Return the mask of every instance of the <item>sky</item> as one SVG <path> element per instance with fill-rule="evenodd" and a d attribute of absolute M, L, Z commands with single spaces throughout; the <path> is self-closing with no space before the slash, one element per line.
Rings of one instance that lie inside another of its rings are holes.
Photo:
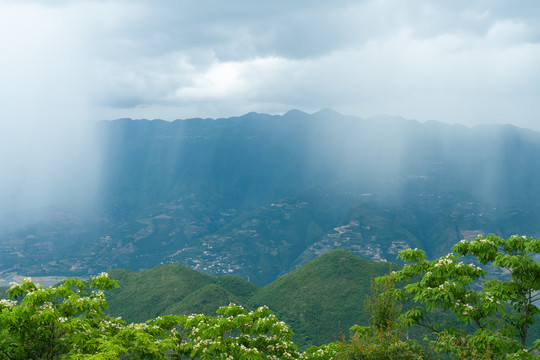
<path fill-rule="evenodd" d="M 238 116 L 252 111 L 279 115 L 295 108 L 310 113 L 325 108 L 364 118 L 384 114 L 422 121 L 432 120 L 469 125 L 507 123 L 540 131 L 540 2 L 536 0 L 450 0 L 444 1 L 410 0 L 351 1 L 301 0 L 227 0 L 110 0 L 0 0 L 0 203 L 24 206 L 47 204 L 50 199 L 92 197 L 98 185 L 99 151 L 89 126 L 91 122 L 125 117 L 170 120 L 196 117 L 211 118 Z"/>
<path fill-rule="evenodd" d="M 540 131 L 540 1 L 466 0 L 430 1 L 425 0 L 337 1 L 166 0 L 74 1 L 67 0 L 13 1 L 0 0 L 0 74 L 1 120 L 20 130 L 19 123 L 36 123 L 23 118 L 41 117 L 40 124 L 55 124 L 81 120 L 100 120 L 124 117 L 173 119 L 196 117 L 228 117 L 252 111 L 277 114 L 293 109 L 314 112 L 322 108 L 332 108 L 342 113 L 365 118 L 380 114 L 396 115 L 421 121 L 432 120 L 470 125 L 489 123 L 508 123 Z"/>

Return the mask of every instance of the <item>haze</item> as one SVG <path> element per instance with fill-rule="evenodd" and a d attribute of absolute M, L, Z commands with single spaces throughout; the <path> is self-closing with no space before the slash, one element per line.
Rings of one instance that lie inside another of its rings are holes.
<path fill-rule="evenodd" d="M 503 123 L 539 130 L 540 83 L 540 4 L 536 1 L 340 1 L 158 1 L 0 1 L 0 171 L 0 199 L 5 206 L 38 206 L 47 204 L 61 194 L 69 200 L 76 196 L 91 200 L 99 182 L 99 148 L 87 126 L 88 122 L 124 117 L 173 119 L 195 117 L 226 117 L 250 112 L 283 113 L 294 107 L 312 113 L 322 108 L 332 108 L 342 113 L 366 117 L 382 114 L 397 115 L 421 121 L 432 120 L 469 125 Z"/>

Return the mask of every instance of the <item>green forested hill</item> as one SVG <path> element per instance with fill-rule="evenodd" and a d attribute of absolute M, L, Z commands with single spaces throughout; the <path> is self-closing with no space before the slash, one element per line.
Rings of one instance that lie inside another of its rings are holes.
<path fill-rule="evenodd" d="M 294 342 L 301 346 L 325 343 L 336 339 L 340 328 L 346 333 L 353 324 L 367 324 L 367 319 L 364 309 L 364 301 L 370 290 L 370 282 L 374 277 L 383 275 L 389 271 L 391 264 L 363 259 L 345 250 L 334 250 L 323 255 L 264 287 L 258 287 L 240 278 L 229 276 L 211 276 L 197 272 L 181 265 L 170 264 L 138 272 L 126 270 L 112 270 L 109 275 L 118 281 L 120 288 L 109 292 L 107 296 L 111 314 L 118 316 L 129 322 L 141 322 L 160 315 L 202 313 L 213 315 L 218 307 L 227 305 L 232 302 L 251 308 L 266 305 L 295 331 Z"/>
<path fill-rule="evenodd" d="M 233 276 L 213 276 L 201 273 L 178 264 L 169 264 L 138 272 L 119 269 L 110 272 L 110 277 L 118 281 L 121 287 L 107 292 L 108 312 L 114 316 L 120 316 L 127 322 L 143 322 L 162 315 L 175 314 L 181 315 L 199 313 L 213 316 L 218 308 L 233 303 L 241 305 L 250 310 L 266 304 L 277 316 L 294 330 L 293 340 L 301 349 L 338 340 L 340 331 L 347 336 L 352 325 L 369 325 L 368 316 L 365 307 L 365 301 L 371 292 L 370 286 L 373 278 L 400 269 L 400 265 L 384 262 L 376 262 L 358 257 L 347 250 L 337 249 L 324 254 L 264 287 L 259 287 L 243 279 Z M 445 313 L 438 310 L 426 316 L 429 322 L 455 321 L 455 317 L 450 313 Z M 423 339 L 427 333 L 425 329 L 420 327 L 412 327 L 407 330 L 408 335 L 417 340 Z M 529 328 L 529 343 L 534 342 L 540 333 L 540 322 Z M 0 287 L 0 298 L 5 298 L 7 287 Z M 413 304 L 405 304 L 405 309 Z M 466 328 L 471 333 L 474 328 Z"/>
<path fill-rule="evenodd" d="M 222 277 L 210 276 L 178 264 L 169 264 L 138 272 L 123 269 L 110 271 L 110 276 L 120 284 L 120 288 L 107 294 L 109 305 L 112 313 L 116 316 L 120 316 L 128 322 L 142 322 L 154 317 L 165 314 L 187 314 L 195 312 L 201 312 L 212 314 L 220 307 L 236 301 L 241 305 L 245 305 L 247 300 L 256 289 L 256 286 L 240 278 L 226 276 Z"/>
<path fill-rule="evenodd" d="M 351 326 L 355 324 L 367 325 L 368 320 L 364 307 L 364 302 L 370 291 L 371 280 L 375 277 L 385 275 L 390 269 L 392 264 L 384 262 L 376 262 L 360 258 L 345 250 L 338 249 L 322 255 L 270 284 L 258 289 L 251 300 L 257 305 L 267 305 L 284 321 L 291 326 L 295 334 L 295 341 L 299 344 L 320 344 L 332 340 L 336 340 L 340 329 L 347 335 Z"/>

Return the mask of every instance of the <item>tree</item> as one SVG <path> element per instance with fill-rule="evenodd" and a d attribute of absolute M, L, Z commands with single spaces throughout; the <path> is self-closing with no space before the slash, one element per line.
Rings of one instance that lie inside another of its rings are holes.
<path fill-rule="evenodd" d="M 399 317 L 402 307 L 396 300 L 396 293 L 394 279 L 388 278 L 382 278 L 377 282 L 372 282 L 371 289 L 371 295 L 366 298 L 365 307 L 369 317 L 370 327 L 354 325 L 351 329 L 354 333 L 349 341 L 342 340 L 338 345 L 335 359 L 340 360 L 362 359 L 369 360 L 421 360 L 429 358 L 424 348 L 417 342 L 408 338 L 403 331 L 404 326 Z"/>
<path fill-rule="evenodd" d="M 243 359 L 250 360 L 275 359 L 330 360 L 335 352 L 335 346 L 331 344 L 300 354 L 291 339 L 292 332 L 286 324 L 278 320 L 267 307 L 260 307 L 252 312 L 233 304 L 219 309 L 216 317 L 197 314 L 186 316 L 163 316 L 138 324 L 126 324 L 122 319 L 106 316 L 104 312 L 107 306 L 103 290 L 118 287 L 116 281 L 109 279 L 105 272 L 86 281 L 75 279 L 66 279 L 60 285 L 47 288 L 35 284 L 28 278 L 19 284 L 13 283 L 8 292 L 9 300 L 0 300 L 0 358 L 7 359 L 199 359 Z"/>
<path fill-rule="evenodd" d="M 392 280 L 387 278 L 380 281 L 373 281 L 371 285 L 371 296 L 367 297 L 365 304 L 365 308 L 369 316 L 369 320 L 371 325 L 371 329 L 378 332 L 390 332 L 401 329 L 401 325 L 399 322 L 399 316 L 402 310 L 402 306 L 396 301 L 395 284 Z"/>
<path fill-rule="evenodd" d="M 435 332 L 436 340 L 431 344 L 433 349 L 440 353 L 446 352 L 459 359 L 500 358 L 533 358 L 540 345 L 540 339 L 531 344 L 528 340 L 528 328 L 536 322 L 536 317 L 540 312 L 534 301 L 540 299 L 540 265 L 538 261 L 540 253 L 540 239 L 534 239 L 523 236 L 512 236 L 506 240 L 492 234 L 486 237 L 480 236 L 471 241 L 462 240 L 452 248 L 452 253 L 434 260 L 426 260 L 424 251 L 416 249 L 408 249 L 400 252 L 399 257 L 407 263 L 402 269 L 378 280 L 407 283 L 402 290 L 397 291 L 399 299 L 410 299 L 422 305 L 405 313 L 402 318 L 409 324 L 423 324 Z M 455 314 L 455 322 L 425 324 L 426 312 L 441 310 Z M 467 325 L 473 326 L 474 331 L 468 333 L 463 329 Z"/>
<path fill-rule="evenodd" d="M 104 311 L 106 304 L 103 290 L 113 288 L 118 285 L 104 273 L 87 281 L 82 281 L 75 279 L 67 279 L 58 287 L 46 288 L 35 284 L 29 279 L 25 279 L 19 284 L 13 283 L 8 291 L 8 295 L 11 300 L 0 300 L 0 354 L 7 359 L 51 359 L 56 358 L 63 354 L 70 354 L 76 352 L 94 351 L 97 345 L 98 334 L 105 320 Z M 21 299 L 19 304 L 15 299 Z"/>

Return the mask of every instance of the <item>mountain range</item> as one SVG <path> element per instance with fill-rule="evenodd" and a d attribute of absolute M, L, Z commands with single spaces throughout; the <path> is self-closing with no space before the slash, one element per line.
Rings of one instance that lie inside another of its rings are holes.
<path fill-rule="evenodd" d="M 282 115 L 250 114 L 226 119 L 191 119 L 174 121 L 121 119 L 95 123 L 103 154 L 100 191 L 93 206 L 84 210 L 58 207 L 35 213 L 11 214 L 2 218 L 0 232 L 0 277 L 7 278 L 15 274 L 35 275 L 83 276 L 117 268 L 139 270 L 169 263 L 182 264 L 209 274 L 237 275 L 259 286 L 268 284 L 324 253 L 337 248 L 344 248 L 362 257 L 378 261 L 395 261 L 399 250 L 409 247 L 423 248 L 431 258 L 444 254 L 459 240 L 489 233 L 501 235 L 524 234 L 538 238 L 540 230 L 540 133 L 505 125 L 469 127 L 383 116 L 366 119 L 342 115 L 328 109 L 312 114 L 294 110 Z"/>

